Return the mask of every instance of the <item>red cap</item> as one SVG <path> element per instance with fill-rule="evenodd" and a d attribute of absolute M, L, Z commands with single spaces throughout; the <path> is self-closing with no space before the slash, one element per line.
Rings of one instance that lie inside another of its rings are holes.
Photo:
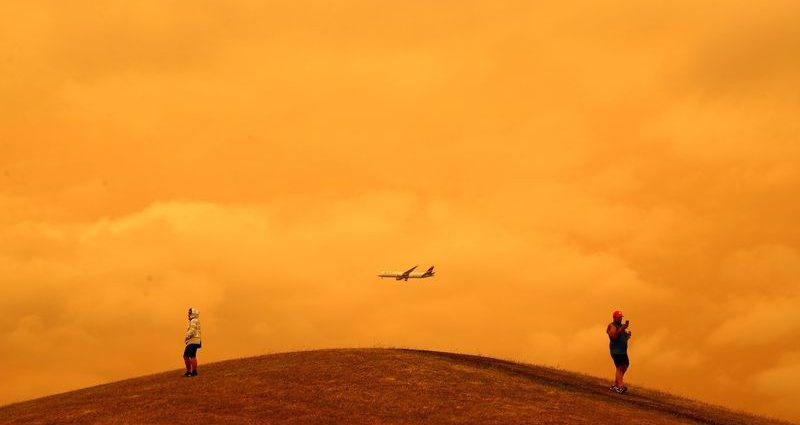
<path fill-rule="evenodd" d="M 612 315 L 614 319 L 618 318 L 619 317 L 623 317 L 623 313 L 620 311 L 614 311 Z"/>

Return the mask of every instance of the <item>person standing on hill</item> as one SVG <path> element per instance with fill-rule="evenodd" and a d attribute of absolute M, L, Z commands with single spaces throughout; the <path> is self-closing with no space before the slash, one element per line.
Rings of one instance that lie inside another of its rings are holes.
<path fill-rule="evenodd" d="M 185 338 L 185 347 L 183 356 L 186 368 L 186 373 L 182 376 L 187 377 L 197 376 L 197 363 L 196 354 L 198 349 L 202 347 L 201 340 L 201 330 L 199 318 L 199 311 L 195 308 L 189 308 L 188 313 L 189 324 Z"/>
<path fill-rule="evenodd" d="M 623 315 L 622 311 L 614 311 L 612 314 L 613 321 L 607 327 L 607 331 L 610 341 L 610 351 L 612 359 L 616 368 L 616 372 L 614 385 L 610 389 L 620 394 L 625 393 L 628 389 L 624 384 L 623 377 L 627 370 L 630 362 L 627 353 L 627 343 L 631 336 L 631 332 L 628 330 L 629 322 L 626 320 L 624 324 L 622 323 Z"/>

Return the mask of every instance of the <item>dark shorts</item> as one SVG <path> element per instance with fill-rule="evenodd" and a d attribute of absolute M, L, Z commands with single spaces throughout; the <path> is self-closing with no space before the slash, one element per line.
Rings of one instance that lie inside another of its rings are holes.
<path fill-rule="evenodd" d="M 616 354 L 612 353 L 611 356 L 613 360 L 616 367 L 629 366 L 629 359 L 627 354 Z"/>
<path fill-rule="evenodd" d="M 201 344 L 188 344 L 190 345 L 186 345 L 184 352 L 183 357 L 187 357 L 192 358 L 196 357 L 197 349 L 201 348 Z"/>

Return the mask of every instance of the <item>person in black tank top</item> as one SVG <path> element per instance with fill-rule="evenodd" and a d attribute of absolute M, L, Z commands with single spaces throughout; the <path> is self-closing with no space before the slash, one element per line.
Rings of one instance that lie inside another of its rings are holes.
<path fill-rule="evenodd" d="M 614 385 L 609 389 L 621 394 L 626 392 L 627 388 L 624 384 L 623 379 L 624 375 L 628 368 L 630 363 L 627 353 L 627 343 L 631 336 L 631 332 L 628 329 L 628 322 L 622 323 L 623 315 L 621 311 L 614 311 L 612 315 L 613 320 L 607 327 L 607 331 L 610 341 L 609 345 L 611 356 L 616 368 L 615 380 Z"/>

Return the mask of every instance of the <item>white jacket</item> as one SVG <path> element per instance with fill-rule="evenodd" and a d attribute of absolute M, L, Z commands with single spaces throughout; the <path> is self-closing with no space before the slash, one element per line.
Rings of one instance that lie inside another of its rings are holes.
<path fill-rule="evenodd" d="M 199 318 L 199 311 L 195 308 L 190 308 L 190 319 L 185 340 L 185 345 L 194 344 L 201 344 L 201 328 Z"/>

